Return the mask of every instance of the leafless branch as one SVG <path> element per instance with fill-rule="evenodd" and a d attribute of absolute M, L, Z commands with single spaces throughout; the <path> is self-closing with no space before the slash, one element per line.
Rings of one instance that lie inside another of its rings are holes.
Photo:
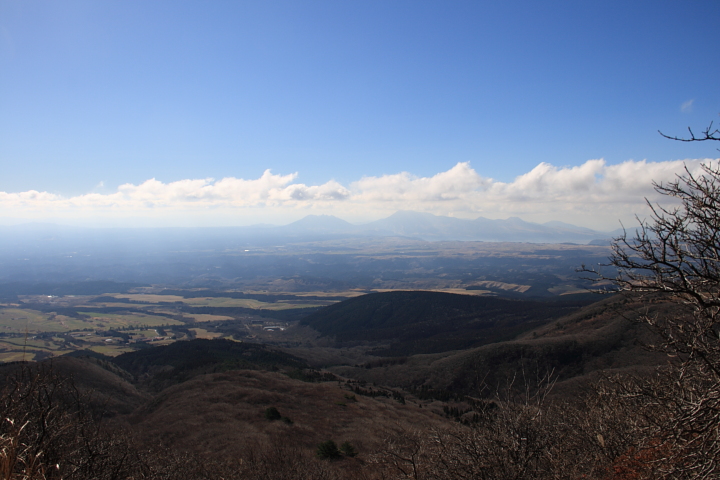
<path fill-rule="evenodd" d="M 720 129 L 714 128 L 713 126 L 713 122 L 710 122 L 709 126 L 698 136 L 696 136 L 692 129 L 689 126 L 688 129 L 690 136 L 688 137 L 682 137 L 666 135 L 662 131 L 658 131 L 662 136 L 668 139 L 684 142 L 707 141 L 709 140 L 720 141 Z"/>

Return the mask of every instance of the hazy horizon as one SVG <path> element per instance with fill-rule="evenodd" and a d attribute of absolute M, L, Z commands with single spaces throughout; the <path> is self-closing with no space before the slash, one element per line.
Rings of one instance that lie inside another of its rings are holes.
<path fill-rule="evenodd" d="M 242 225 L 220 225 L 206 226 L 190 225 L 186 226 L 180 225 L 167 226 L 151 225 L 121 226 L 117 225 L 91 225 L 80 223 L 70 223 L 58 221 L 21 221 L 14 223 L 0 223 L 0 227 L 21 227 L 44 226 L 51 227 L 93 229 L 104 229 L 125 230 L 144 229 L 148 230 L 157 229 L 222 229 L 262 227 L 269 228 L 286 227 L 301 223 L 308 219 L 336 219 L 355 227 L 361 227 L 373 224 L 382 220 L 389 220 L 401 214 L 412 214 L 429 215 L 438 219 L 451 219 L 471 222 L 477 220 L 487 220 L 503 222 L 518 219 L 526 223 L 543 226 L 565 225 L 571 227 L 585 228 L 601 233 L 609 233 L 622 228 L 621 224 L 610 230 L 586 227 L 559 220 L 551 220 L 544 222 L 531 222 L 517 216 L 510 216 L 502 218 L 490 218 L 481 216 L 466 218 L 438 215 L 410 210 L 399 210 L 389 215 L 367 221 L 352 222 L 336 215 L 328 214 L 307 214 L 297 219 L 284 223 L 257 223 Z M 628 229 L 637 225 L 626 225 Z"/>

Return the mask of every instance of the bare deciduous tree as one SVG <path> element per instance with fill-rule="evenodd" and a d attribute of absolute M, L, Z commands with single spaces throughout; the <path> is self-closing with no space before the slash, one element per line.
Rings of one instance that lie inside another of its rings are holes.
<path fill-rule="evenodd" d="M 640 227 L 632 237 L 625 234 L 613 242 L 608 266 L 615 267 L 618 273 L 612 280 L 618 291 L 633 295 L 646 295 L 649 300 L 657 299 L 681 306 L 670 314 L 646 316 L 644 320 L 659 336 L 661 344 L 654 346 L 670 355 L 669 366 L 658 372 L 658 376 L 645 382 L 637 383 L 626 392 L 628 398 L 633 398 L 649 420 L 644 426 L 646 461 L 653 464 L 653 475 L 669 478 L 717 478 L 720 473 L 720 164 L 706 163 L 701 166 L 702 172 L 694 174 L 688 169 L 671 182 L 653 184 L 657 192 L 673 201 L 669 207 L 648 202 L 651 212 L 650 220 L 640 221 Z M 711 125 L 698 137 L 690 130 L 690 138 L 663 136 L 680 141 L 720 140 L 720 132 Z M 651 411 L 663 413 L 650 416 Z M 599 274 L 597 279 L 608 280 Z"/>

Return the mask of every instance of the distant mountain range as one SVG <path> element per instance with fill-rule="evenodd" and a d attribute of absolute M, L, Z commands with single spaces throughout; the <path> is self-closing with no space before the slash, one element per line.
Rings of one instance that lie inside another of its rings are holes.
<path fill-rule="evenodd" d="M 194 248 L 202 245 L 206 248 L 228 248 L 237 241 L 248 241 L 257 244 L 291 241 L 316 241 L 326 239 L 369 237 L 402 237 L 433 241 L 470 241 L 548 243 L 608 244 L 610 239 L 622 235 L 622 230 L 603 232 L 556 221 L 541 224 L 528 222 L 516 217 L 500 220 L 495 220 L 479 217 L 473 220 L 456 218 L 411 211 L 398 211 L 389 217 L 361 225 L 355 225 L 332 215 L 309 215 L 288 225 L 278 226 L 265 224 L 240 227 L 177 227 L 155 228 L 90 228 L 66 226 L 51 224 L 28 224 L 0 227 L 0 251 L 12 245 L 24 249 L 40 241 L 46 248 L 51 243 L 72 249 L 81 244 L 110 247 L 114 245 L 142 245 L 143 250 L 165 250 L 171 245 L 175 248 Z M 627 234 L 633 234 L 635 229 L 630 229 Z"/>
<path fill-rule="evenodd" d="M 399 211 L 387 218 L 360 225 L 354 225 L 334 216 L 324 215 L 309 215 L 291 224 L 278 227 L 264 227 L 265 231 L 295 236 L 323 235 L 342 236 L 400 236 L 418 238 L 431 241 L 452 241 L 524 242 L 539 243 L 604 243 L 622 234 L 622 229 L 611 232 L 602 232 L 557 221 L 553 221 L 542 224 L 527 222 L 515 216 L 504 220 L 495 220 L 479 217 L 474 220 L 456 218 L 411 211 Z"/>

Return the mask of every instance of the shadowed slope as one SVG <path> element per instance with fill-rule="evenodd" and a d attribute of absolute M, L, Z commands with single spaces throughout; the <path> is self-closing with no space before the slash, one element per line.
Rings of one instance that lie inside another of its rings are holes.
<path fill-rule="evenodd" d="M 137 390 L 125 377 L 129 376 L 127 372 L 123 372 L 115 365 L 106 361 L 90 357 L 76 358 L 64 356 L 46 360 L 37 364 L 33 363 L 17 363 L 0 365 L 0 384 L 3 385 L 22 368 L 33 368 L 41 366 L 52 370 L 58 375 L 72 380 L 73 385 L 86 399 L 90 408 L 98 414 L 105 416 L 112 416 L 129 413 L 148 401 L 150 396 Z"/>
<path fill-rule="evenodd" d="M 113 359 L 114 363 L 136 376 L 139 381 L 157 391 L 173 384 L 182 382 L 201 374 L 241 369 L 290 370 L 307 368 L 307 364 L 298 358 L 271 348 L 265 345 L 232 341 L 224 339 L 207 340 L 202 339 L 187 341 L 180 341 L 169 345 L 150 348 L 123 354 Z"/>
<path fill-rule="evenodd" d="M 409 355 L 471 348 L 486 344 L 509 340 L 526 331 L 530 330 L 578 309 L 589 302 L 572 300 L 551 302 L 514 300 L 485 296 L 462 295 L 436 292 L 412 291 L 397 291 L 365 295 L 350 299 L 325 308 L 303 319 L 300 323 L 310 326 L 325 336 L 332 336 L 341 344 L 350 344 L 360 342 L 373 342 L 390 343 L 389 347 L 374 351 L 377 355 Z"/>
<path fill-rule="evenodd" d="M 491 396 L 506 389 L 514 382 L 516 387 L 523 388 L 526 381 L 533 383 L 536 376 L 542 376 L 550 372 L 562 383 L 569 385 L 581 383 L 599 371 L 632 370 L 640 371 L 667 361 L 666 355 L 650 351 L 643 346 L 653 343 L 655 338 L 645 325 L 636 320 L 643 314 L 669 314 L 671 306 L 663 303 L 649 304 L 643 300 L 615 296 L 582 308 L 509 341 L 488 344 L 467 350 L 426 355 L 417 355 L 395 361 L 391 358 L 377 360 L 359 367 L 332 367 L 331 371 L 344 376 L 375 383 L 411 389 L 427 388 L 460 394 Z M 564 391 L 562 384 L 554 390 L 561 395 Z"/>

